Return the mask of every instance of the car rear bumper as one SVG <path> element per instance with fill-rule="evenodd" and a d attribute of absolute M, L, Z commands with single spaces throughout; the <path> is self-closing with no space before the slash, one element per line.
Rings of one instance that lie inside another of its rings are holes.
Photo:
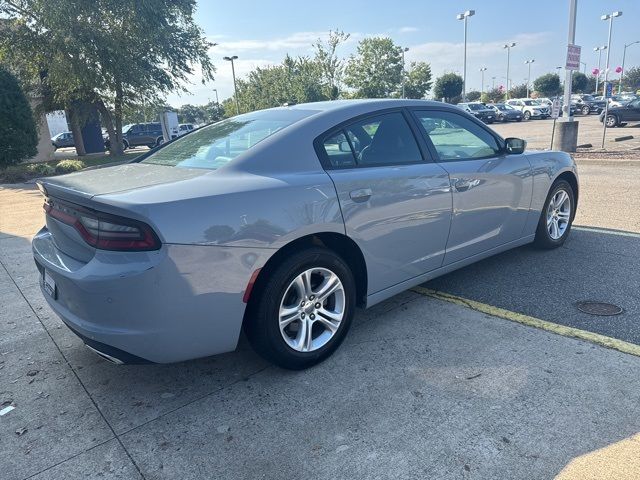
<path fill-rule="evenodd" d="M 67 256 L 56 247 L 52 235 L 45 227 L 33 239 L 32 247 L 35 261 L 41 274 L 45 269 L 56 285 L 55 297 L 45 291 L 41 275 L 41 286 L 47 302 L 64 323 L 91 348 L 103 356 L 121 363 L 171 363 L 235 350 L 241 327 L 245 308 L 243 295 L 253 272 L 265 263 L 273 250 L 232 247 L 182 245 L 164 245 L 160 250 L 151 252 L 113 252 L 98 250 L 90 262 L 84 263 Z"/>

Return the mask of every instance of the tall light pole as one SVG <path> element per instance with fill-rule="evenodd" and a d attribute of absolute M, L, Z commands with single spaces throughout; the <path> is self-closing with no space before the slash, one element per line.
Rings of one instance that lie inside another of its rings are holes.
<path fill-rule="evenodd" d="M 484 92 L 484 73 L 487 69 L 487 67 L 483 67 L 478 70 L 481 72 L 481 96 L 480 100 L 482 101 L 482 96 Z"/>
<path fill-rule="evenodd" d="M 467 57 L 467 28 L 468 18 L 475 15 L 475 10 L 468 10 L 456 16 L 457 20 L 463 20 L 464 24 L 464 47 L 463 70 L 463 85 L 462 100 L 466 102 L 466 79 Z"/>
<path fill-rule="evenodd" d="M 586 76 L 586 72 L 587 64 L 588 63 L 580 61 L 580 64 L 582 64 L 584 68 L 583 67 L 583 72 Z"/>
<path fill-rule="evenodd" d="M 402 49 L 402 97 L 404 100 L 405 96 L 405 79 L 406 75 L 405 62 L 405 53 L 410 50 L 408 49 L 410 48 L 406 47 Z"/>
<path fill-rule="evenodd" d="M 605 98 L 605 111 L 603 119 L 603 128 L 602 147 L 604 150 L 605 143 L 608 108 L 609 101 L 606 97 L 607 93 L 608 76 L 610 63 L 610 59 L 611 41 L 612 33 L 613 19 L 622 15 L 622 11 L 616 11 L 610 14 L 601 15 L 600 19 L 604 21 L 609 21 L 608 37 L 607 46 L 607 52 L 603 91 Z"/>
<path fill-rule="evenodd" d="M 527 98 L 529 98 L 530 88 L 531 68 L 531 64 L 535 62 L 535 59 L 529 59 L 531 60 L 526 60 L 524 63 L 528 65 L 528 69 L 527 86 Z"/>
<path fill-rule="evenodd" d="M 213 90 L 215 92 L 216 98 L 216 104 L 219 105 L 219 102 L 218 91 L 215 87 Z"/>
<path fill-rule="evenodd" d="M 594 47 L 594 51 L 598 52 L 598 68 L 597 66 L 598 73 L 596 76 L 596 88 L 595 90 L 596 96 L 598 92 L 601 64 L 601 59 L 602 51 L 607 49 L 608 48 L 605 44 L 604 46 Z"/>
<path fill-rule="evenodd" d="M 627 47 L 640 43 L 640 40 L 638 40 L 624 45 L 623 57 L 622 64 L 621 68 L 622 68 L 620 76 L 620 81 L 618 94 L 622 92 L 623 82 L 623 78 L 625 71 L 625 67 L 626 51 Z"/>
<path fill-rule="evenodd" d="M 234 64 L 234 60 L 235 60 L 239 59 L 238 58 L 238 55 L 228 56 L 223 57 L 224 60 L 229 61 L 231 62 L 234 87 L 234 93 L 236 108 L 236 112 L 239 116 L 240 113 L 239 108 L 239 104 L 237 88 L 236 81 Z"/>
<path fill-rule="evenodd" d="M 506 44 L 502 47 L 507 50 L 507 65 L 506 86 L 505 99 L 509 99 L 509 84 L 510 62 L 510 52 L 511 48 L 515 47 L 517 43 L 513 42 L 512 43 Z"/>
<path fill-rule="evenodd" d="M 492 77 L 492 90 L 496 89 L 495 88 L 495 82 L 496 76 L 492 76 L 491 79 Z"/>

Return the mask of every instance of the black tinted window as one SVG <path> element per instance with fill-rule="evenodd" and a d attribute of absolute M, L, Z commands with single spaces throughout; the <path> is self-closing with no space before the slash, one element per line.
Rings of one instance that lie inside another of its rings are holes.
<path fill-rule="evenodd" d="M 409 126 L 401 113 L 395 112 L 371 117 L 355 123 L 345 128 L 355 152 L 354 153 L 358 165 L 364 166 L 406 164 L 422 161 L 422 157 L 415 139 Z"/>
<path fill-rule="evenodd" d="M 341 131 L 339 133 L 333 134 L 324 140 L 323 147 L 332 166 L 338 168 L 350 167 L 355 165 L 355 159 L 350 144 L 347 140 L 345 133 Z"/>

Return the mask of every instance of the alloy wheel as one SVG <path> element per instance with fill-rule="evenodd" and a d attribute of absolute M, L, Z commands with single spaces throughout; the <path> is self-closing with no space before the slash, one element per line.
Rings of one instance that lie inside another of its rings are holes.
<path fill-rule="evenodd" d="M 565 233 L 569 225 L 571 213 L 571 200 L 569 195 L 564 189 L 559 189 L 552 197 L 547 208 L 547 216 L 546 220 L 547 230 L 551 239 L 556 240 L 560 239 Z"/>
<path fill-rule="evenodd" d="M 617 118 L 613 115 L 608 115 L 606 119 L 606 123 L 607 127 L 615 127 L 617 124 Z"/>
<path fill-rule="evenodd" d="M 329 269 L 323 268 L 311 268 L 301 273 L 293 279 L 287 288 L 280 303 L 279 314 L 279 330 L 287 345 L 298 352 L 310 352 L 320 349 L 330 341 L 338 330 L 345 314 L 346 299 L 344 287 L 339 277 Z"/>

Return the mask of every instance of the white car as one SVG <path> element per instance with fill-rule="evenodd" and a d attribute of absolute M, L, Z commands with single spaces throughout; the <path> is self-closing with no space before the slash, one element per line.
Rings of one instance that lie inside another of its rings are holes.
<path fill-rule="evenodd" d="M 506 103 L 511 106 L 522 111 L 524 120 L 528 120 L 532 118 L 544 119 L 550 117 L 550 110 L 548 106 L 543 105 L 537 100 L 529 98 L 522 98 L 520 99 L 509 99 Z"/>
<path fill-rule="evenodd" d="M 190 132 L 195 129 L 195 125 L 188 123 L 184 124 L 179 124 L 178 136 L 181 136 L 185 134 Z"/>

